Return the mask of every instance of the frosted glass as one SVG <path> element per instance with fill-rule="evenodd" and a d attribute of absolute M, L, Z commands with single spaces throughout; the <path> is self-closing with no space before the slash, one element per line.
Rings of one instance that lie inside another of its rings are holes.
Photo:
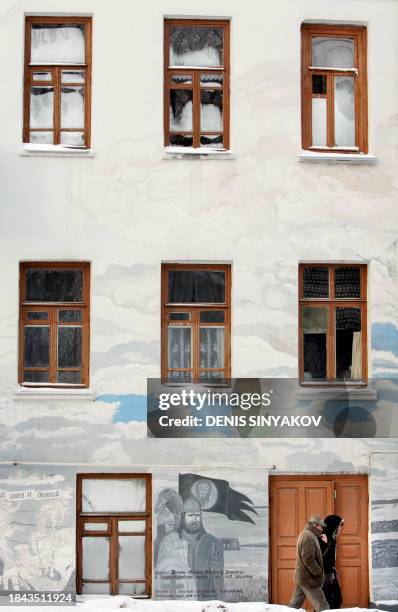
<path fill-rule="evenodd" d="M 61 137 L 60 141 L 62 145 L 71 146 L 84 146 L 84 132 L 61 132 Z"/>
<path fill-rule="evenodd" d="M 144 479 L 134 479 L 83 479 L 83 501 L 82 508 L 83 512 L 144 512 L 146 508 L 146 483 Z"/>
<path fill-rule="evenodd" d="M 110 592 L 110 587 L 109 583 L 83 583 L 83 588 L 82 590 L 83 594 L 109 594 Z"/>
<path fill-rule="evenodd" d="M 170 131 L 192 131 L 193 127 L 192 112 L 192 90 L 178 89 L 174 89 L 170 91 Z"/>
<path fill-rule="evenodd" d="M 32 80 L 35 81 L 52 81 L 52 73 L 50 72 L 34 72 L 32 76 Z"/>
<path fill-rule="evenodd" d="M 63 70 L 62 73 L 62 78 L 61 76 L 62 83 L 77 83 L 84 82 L 85 78 L 85 74 L 84 70 L 75 71 L 71 71 Z"/>
<path fill-rule="evenodd" d="M 110 575 L 109 560 L 109 547 L 110 539 L 107 537 L 83 537 L 83 549 L 82 553 L 83 563 L 83 579 L 93 579 L 102 580 L 109 579 Z"/>
<path fill-rule="evenodd" d="M 201 100 L 200 115 L 200 123 L 201 131 L 208 131 L 213 132 L 222 131 L 223 127 L 223 96 L 221 91 L 212 91 L 202 90 L 200 96 Z"/>
<path fill-rule="evenodd" d="M 191 368 L 191 327 L 169 327 L 168 342 L 168 362 L 169 368 Z"/>
<path fill-rule="evenodd" d="M 168 375 L 168 378 L 169 382 L 178 383 L 180 383 L 191 382 L 192 378 L 192 372 L 190 371 L 170 371 Z"/>
<path fill-rule="evenodd" d="M 145 578 L 145 536 L 119 536 L 119 579 L 141 579 Z"/>
<path fill-rule="evenodd" d="M 335 76 L 335 86 L 334 111 L 335 117 L 335 142 L 336 146 L 347 146 L 351 147 L 355 146 L 355 88 L 354 77 L 348 76 Z"/>
<path fill-rule="evenodd" d="M 85 62 L 84 25 L 42 24 L 33 24 L 31 34 L 31 63 L 68 63 L 73 64 Z"/>
<path fill-rule="evenodd" d="M 208 73 L 204 74 L 202 73 L 200 76 L 200 83 L 202 87 L 206 87 L 221 88 L 223 84 L 223 75 L 221 74 Z"/>
<path fill-rule="evenodd" d="M 31 130 L 29 138 L 29 142 L 33 144 L 53 144 L 54 140 L 52 131 L 42 131 L 38 132 L 32 131 Z"/>
<path fill-rule="evenodd" d="M 171 81 L 172 83 L 181 84 L 192 84 L 192 79 L 191 75 L 179 74 L 173 74 L 175 75 L 171 75 Z"/>
<path fill-rule="evenodd" d="M 108 529 L 108 523 L 100 523 L 97 522 L 93 523 L 84 523 L 84 530 L 87 531 L 107 531 Z"/>
<path fill-rule="evenodd" d="M 175 26 L 170 28 L 170 66 L 177 66 L 219 67 L 223 65 L 223 29 L 218 27 L 196 26 Z"/>
<path fill-rule="evenodd" d="M 132 595 L 137 596 L 146 594 L 146 583 L 119 583 L 118 590 L 119 594 L 128 595 Z"/>
<path fill-rule="evenodd" d="M 54 87 L 46 87 L 34 86 L 31 87 L 30 100 L 30 128 L 53 128 L 53 114 L 54 92 Z"/>
<path fill-rule="evenodd" d="M 84 87 L 61 87 L 61 128 L 84 128 Z"/>
<path fill-rule="evenodd" d="M 312 98 L 312 146 L 327 146 L 327 103 L 325 98 Z"/>
<path fill-rule="evenodd" d="M 146 522 L 144 521 L 135 520 L 131 521 L 118 521 L 118 528 L 119 532 L 145 532 L 146 526 Z"/>
<path fill-rule="evenodd" d="M 354 40 L 349 38 L 338 38 L 312 37 L 312 65 L 319 67 L 344 68 L 350 68 L 355 67 L 354 54 Z"/>
<path fill-rule="evenodd" d="M 200 328 L 200 368 L 224 368 L 224 328 L 214 327 L 207 327 L 205 328 Z"/>

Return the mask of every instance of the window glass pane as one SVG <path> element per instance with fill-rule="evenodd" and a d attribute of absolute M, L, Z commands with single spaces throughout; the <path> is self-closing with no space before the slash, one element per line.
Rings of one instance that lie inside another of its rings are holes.
<path fill-rule="evenodd" d="M 312 75 L 312 93 L 315 94 L 320 94 L 325 95 L 327 92 L 327 80 L 325 75 Z"/>
<path fill-rule="evenodd" d="M 335 296 L 338 298 L 360 298 L 360 269 L 357 267 L 344 267 L 335 269 Z"/>
<path fill-rule="evenodd" d="M 58 313 L 58 321 L 61 322 L 81 322 L 82 320 L 82 311 L 78 310 L 59 310 Z"/>
<path fill-rule="evenodd" d="M 207 310 L 209 311 L 201 311 L 200 314 L 200 322 L 203 323 L 224 323 L 225 314 L 224 311 L 218 310 L 213 311 Z"/>
<path fill-rule="evenodd" d="M 127 520 L 119 520 L 118 523 L 118 528 L 119 532 L 145 532 L 146 527 L 146 523 L 145 521 L 135 520 L 125 521 Z"/>
<path fill-rule="evenodd" d="M 62 83 L 77 83 L 84 82 L 85 78 L 85 74 L 84 70 L 72 71 L 67 70 L 63 70 L 62 72 L 62 76 L 61 77 Z"/>
<path fill-rule="evenodd" d="M 53 114 L 54 92 L 54 87 L 31 86 L 30 101 L 30 128 L 53 128 Z"/>
<path fill-rule="evenodd" d="M 200 328 L 200 368 L 224 368 L 224 328 L 214 327 L 207 327 L 205 328 Z"/>
<path fill-rule="evenodd" d="M 327 102 L 326 98 L 312 98 L 312 146 L 327 146 Z"/>
<path fill-rule="evenodd" d="M 221 88 L 223 85 L 223 75 L 221 74 L 208 73 L 204 74 L 202 73 L 200 76 L 200 83 L 202 87 L 206 87 L 210 86 L 213 88 Z"/>
<path fill-rule="evenodd" d="M 82 362 L 82 327 L 68 326 L 70 327 L 58 327 L 57 364 L 59 368 L 80 367 Z"/>
<path fill-rule="evenodd" d="M 192 147 L 193 145 L 193 137 L 190 135 L 175 135 L 171 134 L 170 137 L 170 144 L 171 146 L 175 146 Z"/>
<path fill-rule="evenodd" d="M 192 90 L 180 89 L 172 89 L 170 92 L 170 131 L 192 131 L 193 127 L 192 114 L 192 98 L 193 94 Z"/>
<path fill-rule="evenodd" d="M 89 531 L 107 531 L 108 529 L 108 523 L 99 523 L 96 522 L 92 523 L 84 523 L 84 530 Z"/>
<path fill-rule="evenodd" d="M 169 368 L 191 368 L 191 327 L 169 327 L 168 332 L 168 362 Z"/>
<path fill-rule="evenodd" d="M 201 131 L 222 131 L 223 127 L 223 95 L 222 91 L 202 90 L 200 93 L 201 104 L 200 115 L 200 121 Z"/>
<path fill-rule="evenodd" d="M 342 38 L 312 37 L 312 66 L 338 68 L 350 68 L 355 67 L 354 52 L 354 40 L 349 38 Z"/>
<path fill-rule="evenodd" d="M 224 148 L 223 141 L 223 136 L 221 135 L 201 135 L 200 138 L 200 143 L 201 147 L 204 147 L 218 149 L 222 149 Z"/>
<path fill-rule="evenodd" d="M 31 311 L 27 313 L 27 320 L 47 320 L 48 318 L 48 312 L 44 311 L 44 312 L 35 311 Z"/>
<path fill-rule="evenodd" d="M 210 26 L 173 26 L 169 28 L 170 38 L 170 66 L 176 66 L 218 67 L 223 65 L 223 28 Z"/>
<path fill-rule="evenodd" d="M 329 269 L 322 267 L 307 267 L 303 269 L 303 296 L 306 298 L 329 298 Z"/>
<path fill-rule="evenodd" d="M 57 375 L 57 379 L 58 383 L 73 384 L 82 384 L 82 372 L 80 371 L 58 371 Z"/>
<path fill-rule="evenodd" d="M 119 594 L 128 595 L 133 595 L 137 596 L 146 594 L 146 583 L 120 583 L 119 581 L 118 590 Z"/>
<path fill-rule="evenodd" d="M 189 74 L 175 74 L 171 75 L 170 79 L 172 83 L 181 84 L 192 84 L 192 76 Z"/>
<path fill-rule="evenodd" d="M 143 479 L 132 478 L 128 479 L 115 479 L 101 478 L 99 479 L 83 479 L 82 484 L 83 499 L 82 508 L 82 512 L 144 512 L 146 509 L 146 481 Z"/>
<path fill-rule="evenodd" d="M 109 558 L 109 549 L 110 537 L 83 537 L 83 548 L 82 552 L 83 568 L 82 574 L 84 579 L 95 579 L 100 580 L 105 579 L 109 579 L 110 575 Z"/>
<path fill-rule="evenodd" d="M 336 308 L 336 378 L 340 380 L 362 380 L 362 348 L 361 325 L 361 310 L 358 308 Z"/>
<path fill-rule="evenodd" d="M 189 312 L 171 312 L 169 315 L 169 320 L 174 321 L 189 321 L 191 317 Z"/>
<path fill-rule="evenodd" d="M 67 146 L 71 146 L 80 147 L 85 145 L 84 136 L 84 132 L 69 132 L 61 131 L 60 144 Z"/>
<path fill-rule="evenodd" d="M 53 133 L 54 132 L 39 132 L 31 131 L 29 135 L 29 142 L 33 144 L 54 144 Z"/>
<path fill-rule="evenodd" d="M 110 592 L 110 587 L 109 583 L 83 583 L 82 588 L 83 595 L 84 594 L 109 594 Z"/>
<path fill-rule="evenodd" d="M 83 271 L 76 269 L 65 270 L 57 269 L 26 269 L 26 302 L 82 302 L 83 294 Z"/>
<path fill-rule="evenodd" d="M 208 270 L 197 270 L 193 271 L 185 270 L 177 270 L 168 272 L 168 299 L 169 303 L 225 303 L 225 273 L 222 271 Z"/>
<path fill-rule="evenodd" d="M 31 63 L 85 63 L 84 25 L 58 24 L 32 24 L 31 35 Z"/>
<path fill-rule="evenodd" d="M 24 352 L 24 367 L 44 367 L 49 366 L 49 349 L 50 327 L 41 325 L 43 326 L 29 326 L 25 327 Z"/>
<path fill-rule="evenodd" d="M 169 382 L 180 383 L 184 383 L 191 382 L 192 378 L 192 372 L 190 371 L 170 371 L 168 374 L 168 378 Z"/>
<path fill-rule="evenodd" d="M 35 81 L 52 81 L 52 73 L 50 72 L 33 72 L 32 76 L 32 80 Z"/>
<path fill-rule="evenodd" d="M 224 377 L 224 371 L 219 372 L 221 371 L 214 372 L 210 371 L 200 372 L 200 382 L 204 383 L 208 382 L 210 383 L 216 381 L 221 382 Z"/>
<path fill-rule="evenodd" d="M 140 579 L 145 578 L 145 536 L 119 536 L 119 579 Z"/>
<path fill-rule="evenodd" d="M 61 87 L 61 128 L 84 128 L 84 87 Z"/>
<path fill-rule="evenodd" d="M 334 78 L 335 86 L 334 108 L 335 124 L 335 146 L 347 146 L 351 147 L 355 146 L 355 88 L 354 77 L 348 76 L 337 76 Z"/>
<path fill-rule="evenodd" d="M 49 372 L 48 370 L 44 371 L 26 371 L 25 369 L 24 374 L 24 382 L 28 382 L 41 383 L 49 382 Z"/>
<path fill-rule="evenodd" d="M 304 381 L 316 379 L 321 380 L 326 380 L 327 335 L 328 321 L 328 307 L 303 307 L 302 312 L 302 327 L 304 334 Z"/>

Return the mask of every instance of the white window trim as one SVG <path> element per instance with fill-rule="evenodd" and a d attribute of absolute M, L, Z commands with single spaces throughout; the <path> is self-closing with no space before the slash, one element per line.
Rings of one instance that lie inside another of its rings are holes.
<path fill-rule="evenodd" d="M 88 388 L 70 388 L 66 387 L 60 388 L 57 386 L 51 387 L 26 386 L 21 384 L 13 392 L 14 400 L 41 400 L 84 400 L 95 401 L 96 395 L 93 389 Z"/>
<path fill-rule="evenodd" d="M 90 149 L 77 147 L 75 148 L 62 145 L 38 144 L 24 143 L 19 151 L 20 156 L 45 157 L 94 157 L 94 152 Z"/>
<path fill-rule="evenodd" d="M 299 162 L 312 163 L 324 162 L 331 163 L 335 162 L 340 163 L 372 165 L 378 163 L 378 158 L 375 156 L 370 154 L 354 153 L 342 153 L 332 152 L 334 149 L 329 149 L 324 151 L 314 151 L 302 150 L 299 154 Z"/>
<path fill-rule="evenodd" d="M 235 155 L 231 150 L 221 149 L 213 149 L 204 147 L 198 148 L 174 146 L 166 146 L 164 149 L 163 159 L 167 160 L 174 159 L 207 159 L 230 160 L 235 159 Z"/>

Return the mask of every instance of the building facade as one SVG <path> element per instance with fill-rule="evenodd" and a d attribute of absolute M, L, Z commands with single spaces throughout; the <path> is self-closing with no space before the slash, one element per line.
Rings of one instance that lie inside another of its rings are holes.
<path fill-rule="evenodd" d="M 214 378 L 291 378 L 308 394 L 316 383 L 328 394 L 337 384 L 347 388 L 352 406 L 357 398 L 390 410 L 398 371 L 397 246 L 398 6 L 390 1 L 282 0 L 270 10 L 269 3 L 153 1 L 143 5 L 120 0 L 116 7 L 88 0 L 25 0 L 3 3 L 0 18 L 4 79 L 1 151 L 1 222 L 2 278 L 0 400 L 1 546 L 3 590 L 77 590 L 85 594 L 119 593 L 166 598 L 288 601 L 295 537 L 314 505 L 326 513 L 345 513 L 346 525 L 339 556 L 345 605 L 366 607 L 370 601 L 398 600 L 398 506 L 395 483 L 398 471 L 397 440 L 368 436 L 355 439 L 158 439 L 146 437 L 146 379 L 207 385 Z M 381 390 L 370 389 L 375 378 L 385 383 Z"/>

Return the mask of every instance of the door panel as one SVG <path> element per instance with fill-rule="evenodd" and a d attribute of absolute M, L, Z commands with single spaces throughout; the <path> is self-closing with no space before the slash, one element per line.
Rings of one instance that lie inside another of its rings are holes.
<path fill-rule="evenodd" d="M 337 514 L 343 517 L 345 522 L 337 541 L 337 567 L 343 598 L 343 607 L 368 607 L 369 601 L 368 553 L 367 547 L 368 533 L 368 500 L 366 476 L 335 476 L 314 477 L 298 476 L 270 476 L 270 580 L 271 602 L 286 605 L 290 599 L 294 585 L 294 573 L 297 538 L 310 515 L 316 513 L 324 517 L 330 514 Z"/>
<path fill-rule="evenodd" d="M 320 480 L 286 479 L 280 480 L 276 477 L 272 477 L 270 482 L 271 498 L 270 526 L 271 540 L 271 590 L 272 602 L 286 605 L 289 601 L 293 592 L 297 537 L 304 527 L 311 514 L 318 514 L 325 516 L 332 513 L 333 482 Z"/>

